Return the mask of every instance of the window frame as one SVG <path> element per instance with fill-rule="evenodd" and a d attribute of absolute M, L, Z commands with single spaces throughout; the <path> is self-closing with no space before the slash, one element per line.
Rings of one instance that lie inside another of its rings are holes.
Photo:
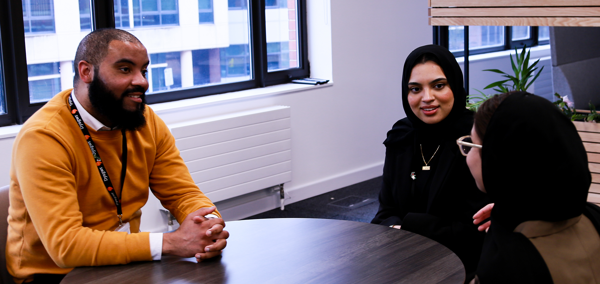
<path fill-rule="evenodd" d="M 539 41 L 538 38 L 539 27 L 535 26 L 530 26 L 530 38 L 521 40 L 512 40 L 512 26 L 505 26 L 504 39 L 504 45 L 500 46 L 476 49 L 469 49 L 469 56 L 474 55 L 506 50 L 512 50 L 516 48 L 521 48 L 524 46 L 531 47 L 545 44 L 549 44 L 549 40 Z M 449 31 L 448 26 L 435 26 L 433 29 L 433 34 L 434 44 L 440 45 L 449 48 Z M 457 57 L 464 57 L 464 51 L 454 51 L 453 54 Z"/>
<path fill-rule="evenodd" d="M 246 81 L 205 86 L 197 86 L 175 90 L 159 91 L 147 96 L 146 101 L 151 104 L 214 95 L 230 92 L 264 87 L 291 82 L 294 79 L 308 77 L 310 73 L 308 55 L 306 0 L 297 0 L 298 52 L 298 67 L 272 72 L 267 72 L 267 52 L 265 10 L 265 0 L 253 1 L 249 0 L 247 8 L 249 12 L 250 46 L 250 56 L 253 78 Z M 24 27 L 22 11 L 22 0 L 12 0 L 10 1 L 0 1 L 0 46 L 2 53 L 1 59 L 4 82 L 4 92 L 6 96 L 6 106 L 7 114 L 0 114 L 0 126 L 4 126 L 22 123 L 46 103 L 29 103 L 29 92 Z M 91 0 L 92 30 L 103 28 L 115 28 L 114 7 L 114 0 Z"/>

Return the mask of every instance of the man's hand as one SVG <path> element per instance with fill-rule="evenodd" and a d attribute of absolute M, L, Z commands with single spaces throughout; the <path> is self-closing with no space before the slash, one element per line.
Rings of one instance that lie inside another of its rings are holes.
<path fill-rule="evenodd" d="M 477 224 L 478 224 L 489 218 L 490 218 L 492 210 L 494 203 L 490 203 L 481 209 L 473 216 L 474 222 L 472 223 Z M 478 227 L 479 232 L 480 231 L 488 231 L 492 221 L 488 221 Z"/>
<path fill-rule="evenodd" d="M 226 247 L 227 243 L 226 239 L 229 237 L 229 233 L 224 230 L 225 222 L 220 218 L 207 219 L 203 217 L 215 211 L 216 207 L 202 208 L 189 214 L 184 220 L 180 226 L 175 232 L 169 233 L 164 233 L 163 238 L 163 254 L 170 254 L 185 257 L 196 257 L 198 261 L 208 259 L 221 254 L 222 250 Z"/>

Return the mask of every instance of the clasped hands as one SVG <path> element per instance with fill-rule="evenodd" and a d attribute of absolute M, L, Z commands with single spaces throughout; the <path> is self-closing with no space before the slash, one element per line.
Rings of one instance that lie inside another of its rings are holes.
<path fill-rule="evenodd" d="M 214 206 L 207 208 L 202 208 L 189 214 L 180 225 L 176 231 L 163 234 L 163 254 L 170 254 L 185 257 L 195 257 L 198 262 L 220 255 L 227 244 L 227 239 L 229 236 L 229 232 L 224 230 L 225 224 L 222 218 L 216 218 L 208 219 L 203 216 L 213 213 L 216 209 Z"/>

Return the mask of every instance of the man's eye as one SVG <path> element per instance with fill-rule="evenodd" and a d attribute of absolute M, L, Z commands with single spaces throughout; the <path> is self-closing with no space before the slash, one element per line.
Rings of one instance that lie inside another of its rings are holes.
<path fill-rule="evenodd" d="M 130 69 L 127 67 L 123 67 L 119 69 L 123 72 L 127 72 L 125 73 L 129 72 Z"/>
<path fill-rule="evenodd" d="M 142 73 L 143 77 L 147 77 L 147 75 L 148 71 L 146 70 L 142 70 Z"/>

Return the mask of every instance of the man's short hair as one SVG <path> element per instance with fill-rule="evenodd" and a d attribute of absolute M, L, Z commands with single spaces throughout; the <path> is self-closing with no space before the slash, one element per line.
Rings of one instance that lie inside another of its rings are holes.
<path fill-rule="evenodd" d="M 83 60 L 93 65 L 97 69 L 100 63 L 107 54 L 109 44 L 114 40 L 123 41 L 121 42 L 141 43 L 137 37 L 126 31 L 118 29 L 106 28 L 96 30 L 90 33 L 83 38 L 78 46 L 73 64 L 75 73 L 74 82 L 75 83 L 79 80 L 78 63 Z"/>

